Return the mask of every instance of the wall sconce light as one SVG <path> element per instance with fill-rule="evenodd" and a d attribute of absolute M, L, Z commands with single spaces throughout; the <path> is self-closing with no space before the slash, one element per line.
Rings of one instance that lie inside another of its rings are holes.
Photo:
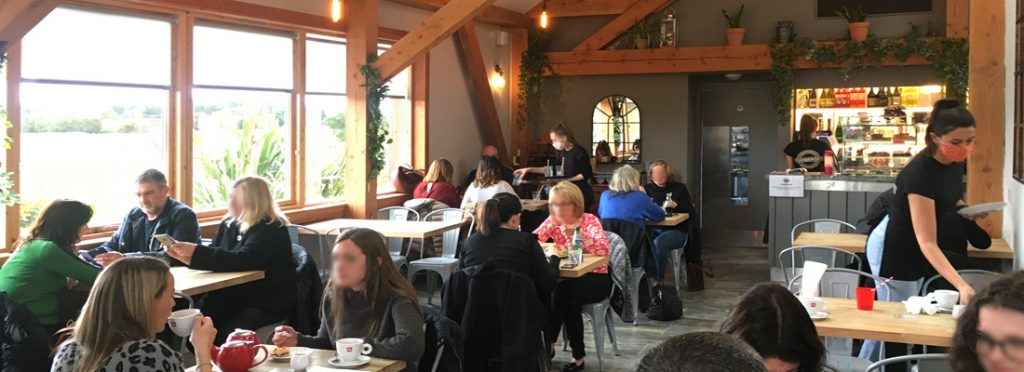
<path fill-rule="evenodd" d="M 337 23 L 341 20 L 342 16 L 342 0 L 331 0 L 331 15 L 333 22 Z"/>
<path fill-rule="evenodd" d="M 503 75 L 503 71 L 501 70 L 500 65 L 496 64 L 494 68 L 494 72 L 492 74 L 489 82 L 492 88 L 499 90 L 504 88 L 506 81 Z"/>
<path fill-rule="evenodd" d="M 548 29 L 549 19 L 547 12 L 547 2 L 545 1 L 542 5 L 542 12 L 539 18 L 539 22 L 540 28 L 544 29 Z"/>

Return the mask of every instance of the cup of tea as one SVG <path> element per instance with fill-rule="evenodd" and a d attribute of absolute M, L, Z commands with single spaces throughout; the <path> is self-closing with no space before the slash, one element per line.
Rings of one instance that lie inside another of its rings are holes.
<path fill-rule="evenodd" d="M 357 360 L 359 356 L 369 354 L 373 350 L 372 345 L 366 344 L 363 339 L 357 338 L 344 338 L 336 341 L 336 349 L 339 359 L 344 362 L 352 362 Z"/>
<path fill-rule="evenodd" d="M 183 309 L 171 313 L 167 321 L 168 325 L 175 334 L 180 337 L 185 337 L 191 334 L 195 318 L 201 314 L 200 309 Z"/>
<path fill-rule="evenodd" d="M 804 307 L 808 314 L 812 317 L 818 316 L 823 310 L 824 304 L 823 298 L 819 297 L 799 297 L 799 301 Z"/>
<path fill-rule="evenodd" d="M 954 305 L 958 303 L 959 297 L 959 292 L 951 290 L 937 290 L 932 292 L 931 296 L 940 307 L 944 309 L 951 309 Z"/>

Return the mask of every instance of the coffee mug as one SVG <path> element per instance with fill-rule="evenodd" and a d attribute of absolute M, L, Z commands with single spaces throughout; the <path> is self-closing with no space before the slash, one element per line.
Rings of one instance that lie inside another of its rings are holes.
<path fill-rule="evenodd" d="M 336 341 L 336 350 L 341 361 L 346 362 L 352 362 L 358 359 L 359 355 L 365 355 L 371 353 L 373 349 L 372 345 L 364 343 L 364 340 L 359 338 L 344 338 Z"/>
<path fill-rule="evenodd" d="M 959 298 L 959 292 L 951 290 L 937 290 L 932 292 L 931 296 L 941 308 L 947 309 L 951 309 L 958 302 Z"/>
<path fill-rule="evenodd" d="M 179 337 L 185 337 L 191 334 L 194 321 L 197 316 L 201 315 L 201 311 L 198 309 L 185 309 L 172 312 L 168 318 L 167 322 L 172 331 Z"/>
<path fill-rule="evenodd" d="M 808 314 L 813 317 L 818 315 L 819 313 L 823 311 L 824 302 L 821 297 L 800 297 L 799 300 L 804 307 Z"/>
<path fill-rule="evenodd" d="M 966 309 L 966 305 L 957 304 L 953 306 L 952 311 L 952 316 L 954 319 L 958 319 L 965 311 Z"/>

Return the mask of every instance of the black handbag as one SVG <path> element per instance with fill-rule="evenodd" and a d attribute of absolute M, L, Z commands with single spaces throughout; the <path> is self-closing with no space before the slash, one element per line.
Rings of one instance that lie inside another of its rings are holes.
<path fill-rule="evenodd" d="M 647 311 L 647 317 L 652 320 L 663 321 L 670 321 L 678 319 L 682 317 L 683 308 L 682 303 L 673 287 L 659 285 L 654 287 L 650 299 L 650 306 Z"/>

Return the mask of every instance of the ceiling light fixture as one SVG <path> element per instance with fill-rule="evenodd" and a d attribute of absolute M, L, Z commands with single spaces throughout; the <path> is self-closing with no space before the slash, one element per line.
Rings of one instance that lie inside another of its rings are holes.
<path fill-rule="evenodd" d="M 341 20 L 342 16 L 342 4 L 341 0 L 331 0 L 331 15 L 333 22 L 337 23 Z"/>
<path fill-rule="evenodd" d="M 540 28 L 545 29 L 549 28 L 548 27 L 549 21 L 549 17 L 547 13 L 547 2 L 545 1 L 542 5 L 542 12 L 540 16 L 539 21 Z"/>

